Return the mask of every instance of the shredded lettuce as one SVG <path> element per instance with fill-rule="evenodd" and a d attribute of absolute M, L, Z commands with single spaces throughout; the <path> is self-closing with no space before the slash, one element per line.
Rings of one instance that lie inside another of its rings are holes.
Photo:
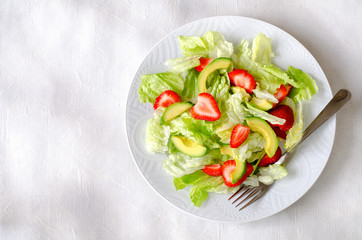
<path fill-rule="evenodd" d="M 287 133 L 286 140 L 284 144 L 284 148 L 288 150 L 286 151 L 290 151 L 293 146 L 297 143 L 299 142 L 302 137 L 303 132 L 303 118 L 302 107 L 302 103 L 298 102 L 296 105 L 296 109 L 294 112 L 294 123 L 292 127 Z"/>
<path fill-rule="evenodd" d="M 259 117 L 273 124 L 277 124 L 282 125 L 284 124 L 286 120 L 281 118 L 279 118 L 268 113 L 255 107 L 251 104 L 247 102 L 246 105 L 247 106 L 246 110 L 252 115 L 256 117 Z"/>
<path fill-rule="evenodd" d="M 258 180 L 263 183 L 267 185 L 273 184 L 274 180 L 280 179 L 285 177 L 288 173 L 284 166 L 277 164 L 273 164 L 266 167 L 260 167 L 259 169 L 259 173 Z"/>
<path fill-rule="evenodd" d="M 184 82 L 182 78 L 177 73 L 169 72 L 162 72 L 164 73 L 150 74 L 146 74 L 142 75 L 141 80 L 141 84 L 138 90 L 140 102 L 149 102 L 154 104 L 156 98 L 163 92 L 167 90 L 174 90 L 177 94 L 181 95 L 184 86 Z"/>
<path fill-rule="evenodd" d="M 195 56 L 199 55 L 203 56 L 207 56 L 208 51 L 204 43 L 200 37 L 194 36 L 179 36 L 178 38 L 180 46 L 182 53 L 186 56 Z"/>
<path fill-rule="evenodd" d="M 155 117 L 148 120 L 146 130 L 146 145 L 149 151 L 152 152 L 163 152 L 168 150 L 168 142 L 170 135 L 171 131 L 169 126 L 161 125 L 160 124 L 160 120 L 161 116 L 159 113 L 155 112 L 154 116 Z"/>
<path fill-rule="evenodd" d="M 248 160 L 246 161 L 251 162 L 259 158 L 259 155 L 256 156 L 252 154 L 254 153 L 258 153 L 264 149 L 265 141 L 265 139 L 258 133 L 250 133 L 247 138 L 243 143 L 242 145 L 237 148 L 232 149 L 235 158 L 242 161 Z M 254 158 L 253 160 L 251 159 Z"/>
<path fill-rule="evenodd" d="M 289 95 L 295 102 L 300 102 L 298 101 L 305 100 L 310 101 L 311 97 L 316 93 L 318 92 L 318 88 L 316 82 L 311 76 L 299 69 L 297 69 L 291 66 L 289 66 L 287 70 L 287 74 L 297 82 L 300 86 L 299 88 L 292 88 L 292 89 Z"/>

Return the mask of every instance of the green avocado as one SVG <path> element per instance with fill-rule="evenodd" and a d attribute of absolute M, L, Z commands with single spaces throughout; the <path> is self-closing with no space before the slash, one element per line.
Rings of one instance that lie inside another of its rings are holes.
<path fill-rule="evenodd" d="M 237 183 L 242 177 L 245 174 L 246 170 L 246 161 L 242 161 L 235 158 L 236 166 L 235 170 L 230 174 L 231 178 L 233 184 Z"/>
<path fill-rule="evenodd" d="M 207 151 L 207 148 L 203 146 L 198 144 L 197 142 L 193 141 L 186 137 L 182 136 L 172 136 L 171 139 L 172 143 L 174 144 L 175 148 L 186 155 L 193 157 L 201 157 L 205 155 Z"/>
<path fill-rule="evenodd" d="M 251 96 L 248 94 L 244 88 L 238 86 L 235 86 L 231 87 L 231 90 L 233 94 L 240 92 L 241 93 L 243 97 L 248 98 L 246 99 L 250 100 Z"/>
<path fill-rule="evenodd" d="M 274 131 L 268 123 L 264 120 L 260 118 L 256 117 L 247 117 L 246 120 L 247 124 L 253 132 L 255 132 L 259 133 L 263 136 L 265 140 L 265 144 L 264 149 L 269 158 L 273 157 L 278 148 L 279 142 L 279 141 Z"/>
<path fill-rule="evenodd" d="M 199 93 L 201 93 L 206 92 L 207 88 L 206 87 L 206 81 L 208 76 L 213 72 L 218 69 L 226 68 L 226 69 L 230 67 L 232 65 L 232 61 L 230 58 L 226 58 L 222 57 L 214 60 L 210 63 L 203 69 L 199 75 L 198 80 L 198 89 Z"/>
<path fill-rule="evenodd" d="M 192 107 L 193 107 L 193 104 L 189 102 L 177 102 L 179 103 L 175 103 L 166 108 L 161 118 L 160 123 L 162 125 L 167 122 L 175 118 L 184 112 L 188 110 Z"/>
<path fill-rule="evenodd" d="M 265 99 L 261 99 L 256 97 L 253 97 L 251 101 L 252 104 L 253 102 L 256 106 L 258 108 L 262 110 L 267 111 L 271 109 L 272 107 L 273 109 L 273 104 L 269 101 Z"/>

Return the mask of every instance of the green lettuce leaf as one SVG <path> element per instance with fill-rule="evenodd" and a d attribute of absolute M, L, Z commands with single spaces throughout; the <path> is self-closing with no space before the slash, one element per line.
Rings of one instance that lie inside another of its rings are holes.
<path fill-rule="evenodd" d="M 303 131 L 303 118 L 302 107 L 302 103 L 298 102 L 296 105 L 296 109 L 294 112 L 294 123 L 292 127 L 287 133 L 286 140 L 284 144 L 284 148 L 288 151 L 290 151 L 293 146 L 297 143 L 299 142 L 302 137 Z"/>
<path fill-rule="evenodd" d="M 260 33 L 254 38 L 252 48 L 252 60 L 259 63 L 263 65 L 270 65 L 271 63 L 271 58 L 275 56 L 274 55 L 272 51 L 271 43 L 271 39 L 266 37 L 264 34 Z"/>
<path fill-rule="evenodd" d="M 181 177 L 187 174 L 189 174 L 197 170 L 201 169 L 205 167 L 205 165 L 213 164 L 217 161 L 222 157 L 219 150 L 217 155 L 217 151 L 210 151 L 210 152 L 205 155 L 206 156 L 196 158 L 188 156 L 179 152 L 171 154 L 169 154 L 168 158 L 163 160 L 163 166 L 166 171 L 170 174 L 175 177 Z"/>
<path fill-rule="evenodd" d="M 229 118 L 229 122 L 236 124 L 243 124 L 245 121 L 245 117 L 248 113 L 245 108 L 245 107 L 242 103 L 248 100 L 246 99 L 248 98 L 244 97 L 241 93 L 235 93 L 230 96 L 226 103 L 226 113 Z"/>
<path fill-rule="evenodd" d="M 292 88 L 292 89 L 289 95 L 295 102 L 300 102 L 298 101 L 305 100 L 310 101 L 311 97 L 316 93 L 318 92 L 318 88 L 316 82 L 311 76 L 299 69 L 293 68 L 295 67 L 290 66 L 289 68 L 288 66 L 287 74 L 297 82 L 301 86 L 298 88 Z"/>
<path fill-rule="evenodd" d="M 203 120 L 199 120 L 192 118 L 190 112 L 185 112 L 178 117 L 167 123 L 164 125 L 170 126 L 171 132 L 175 134 L 180 134 L 194 141 L 195 141 L 201 145 L 208 147 L 210 149 L 214 148 L 218 148 L 221 146 L 217 143 L 218 137 L 214 132 L 214 128 L 212 123 Z"/>
<path fill-rule="evenodd" d="M 259 109 L 251 104 L 247 102 L 246 105 L 247 106 L 246 110 L 252 115 L 256 117 L 259 117 L 273 124 L 278 124 L 282 125 L 284 124 L 286 120 L 281 118 L 279 118 L 270 114 L 269 113 Z"/>
<path fill-rule="evenodd" d="M 184 72 L 195 67 L 199 66 L 200 64 L 199 58 L 202 57 L 199 55 L 197 56 L 189 56 L 172 59 L 170 59 L 167 61 L 166 61 L 165 65 L 168 66 L 170 71 L 173 72 L 179 73 Z"/>
<path fill-rule="evenodd" d="M 206 177 L 207 177 L 207 173 L 206 175 L 202 170 L 198 170 L 192 173 L 188 174 L 187 174 L 179 178 L 174 178 L 173 182 L 176 190 L 180 190 L 184 188 L 188 185 L 194 184 L 195 183 L 201 180 Z"/>
<path fill-rule="evenodd" d="M 235 157 L 237 159 L 241 161 L 246 161 L 251 162 L 259 158 L 260 152 L 261 151 L 263 151 L 265 143 L 265 139 L 258 133 L 250 133 L 245 141 L 239 147 L 232 150 Z M 258 153 L 258 155 L 253 155 L 253 153 Z"/>
<path fill-rule="evenodd" d="M 209 31 L 211 32 L 207 32 L 202 38 L 202 42 L 203 41 L 208 51 L 208 57 L 211 58 L 228 57 L 229 59 L 233 52 L 233 44 L 225 40 L 224 36 L 221 33 L 213 31 Z"/>
<path fill-rule="evenodd" d="M 228 187 L 224 184 L 224 180 L 221 176 L 217 177 L 208 176 L 208 178 L 201 181 L 199 181 L 191 188 L 190 193 L 190 198 L 196 207 L 200 207 L 208 197 L 208 193 L 210 192 L 217 193 L 231 193 L 236 191 L 239 187 Z"/>
<path fill-rule="evenodd" d="M 208 51 L 205 45 L 205 44 L 200 37 L 194 36 L 180 36 L 178 37 L 180 46 L 182 53 L 186 56 L 197 56 L 195 55 L 207 56 Z"/>
<path fill-rule="evenodd" d="M 253 60 L 252 59 L 253 51 L 249 47 L 249 43 L 247 40 L 243 39 L 237 49 L 238 49 L 239 53 L 235 55 L 233 53 L 232 57 L 234 64 L 237 68 L 245 69 L 251 74 L 252 74 L 255 79 L 260 85 L 261 88 L 266 90 L 274 94 L 283 82 L 283 81 L 272 74 L 264 70 L 263 67 L 264 65 Z"/>
<path fill-rule="evenodd" d="M 167 90 L 174 90 L 177 94 L 181 95 L 184 86 L 184 82 L 182 78 L 177 73 L 167 72 L 162 73 L 142 75 L 141 80 L 141 84 L 138 90 L 140 102 L 149 102 L 154 104 L 156 98 L 163 92 Z"/>
<path fill-rule="evenodd" d="M 285 177 L 288 173 L 284 166 L 277 164 L 273 164 L 266 167 L 260 167 L 259 169 L 259 173 L 258 180 L 263 183 L 267 185 L 273 184 L 274 180 L 280 179 Z"/>
<path fill-rule="evenodd" d="M 226 122 L 221 124 L 215 129 L 215 133 L 219 136 L 221 142 L 224 143 L 229 143 L 232 131 L 236 124 L 233 122 L 226 121 Z"/>
<path fill-rule="evenodd" d="M 192 56 L 201 55 L 205 57 L 211 58 L 226 57 L 230 57 L 233 52 L 233 46 L 231 42 L 226 41 L 222 34 L 218 32 L 211 31 L 206 33 L 203 37 L 191 36 L 180 36 L 179 39 L 180 46 L 182 53 L 186 56 Z"/>
<path fill-rule="evenodd" d="M 263 70 L 273 75 L 279 79 L 284 85 L 289 84 L 293 86 L 293 87 L 300 88 L 302 87 L 302 84 L 298 82 L 297 82 L 293 79 L 283 70 L 274 65 L 269 65 L 267 66 L 263 66 Z"/>
<path fill-rule="evenodd" d="M 257 84 L 257 86 L 253 91 L 253 92 L 257 98 L 261 99 L 265 99 L 271 102 L 272 103 L 278 103 L 278 99 L 275 98 L 275 96 L 266 90 L 264 90 L 260 89 L 259 84 Z"/>
<path fill-rule="evenodd" d="M 169 126 L 161 125 L 160 124 L 160 120 L 161 116 L 157 111 L 154 115 L 154 118 L 149 119 L 147 123 L 146 132 L 146 145 L 149 151 L 152 152 L 163 152 L 168 150 L 168 142 L 170 135 L 171 131 Z"/>
<path fill-rule="evenodd" d="M 225 111 L 226 107 L 225 105 L 227 100 L 229 99 L 230 95 L 229 91 L 230 85 L 229 81 L 227 77 L 218 75 L 214 79 L 207 91 L 209 93 L 214 97 L 216 101 L 220 111 L 223 112 Z"/>
<path fill-rule="evenodd" d="M 296 111 L 296 105 L 294 101 L 290 98 L 289 97 L 285 97 L 284 100 L 279 104 L 282 105 L 286 105 L 290 107 L 293 111 L 294 114 Z"/>
<path fill-rule="evenodd" d="M 184 97 L 190 100 L 194 101 L 198 94 L 197 80 L 198 78 L 199 72 L 194 69 L 190 69 L 187 73 L 186 78 L 185 76 L 184 88 L 182 92 L 183 97 Z"/>
<path fill-rule="evenodd" d="M 256 187 L 259 186 L 259 181 L 257 176 L 256 175 L 252 175 L 252 176 L 247 177 L 243 183 L 244 184 L 248 186 Z"/>

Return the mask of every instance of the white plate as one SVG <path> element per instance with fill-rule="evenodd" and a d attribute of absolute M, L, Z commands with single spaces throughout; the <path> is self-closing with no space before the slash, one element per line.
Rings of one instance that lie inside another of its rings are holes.
<path fill-rule="evenodd" d="M 202 19 L 183 26 L 169 34 L 156 45 L 147 56 L 139 68 L 135 76 L 129 92 L 126 111 L 126 128 L 130 150 L 139 169 L 147 181 L 162 197 L 175 206 L 193 215 L 206 219 L 217 221 L 226 221 L 249 222 L 267 217 L 281 211 L 295 202 L 310 189 L 321 173 L 327 163 L 333 144 L 335 132 L 335 116 L 331 119 L 306 140 L 297 150 L 292 160 L 287 167 L 289 173 L 287 177 L 276 182 L 268 193 L 256 203 L 240 212 L 227 201 L 228 195 L 222 194 L 210 194 L 209 198 L 200 208 L 194 207 L 189 197 L 188 189 L 175 191 L 172 180 L 173 178 L 162 169 L 162 161 L 166 156 L 162 154 L 152 154 L 147 151 L 145 145 L 145 128 L 147 120 L 152 117 L 153 111 L 151 104 L 141 104 L 138 99 L 137 91 L 140 85 L 141 75 L 167 71 L 164 62 L 169 59 L 182 56 L 177 39 L 178 35 L 195 36 L 200 36 L 211 30 L 220 32 L 225 36 L 226 40 L 233 43 L 235 48 L 243 37 L 250 41 L 260 32 L 272 39 L 272 46 L 275 54 L 274 63 L 285 69 L 290 65 L 302 69 L 316 79 L 319 90 L 310 103 L 304 103 L 304 111 L 305 127 L 309 124 L 317 115 L 332 97 L 331 89 L 325 76 L 318 63 L 306 48 L 286 32 L 270 24 L 250 18 L 229 16 Z"/>

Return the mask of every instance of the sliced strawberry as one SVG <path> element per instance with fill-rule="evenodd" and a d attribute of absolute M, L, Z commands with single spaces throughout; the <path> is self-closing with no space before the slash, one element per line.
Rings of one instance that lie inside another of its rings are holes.
<path fill-rule="evenodd" d="M 278 101 L 278 103 L 274 103 L 274 107 L 279 103 L 283 101 L 284 99 L 289 93 L 292 87 L 292 86 L 288 84 L 287 85 L 283 85 L 283 83 L 277 90 L 277 91 L 274 95 L 274 96 Z"/>
<path fill-rule="evenodd" d="M 195 66 L 195 71 L 196 69 L 199 73 L 200 72 L 212 61 L 214 60 L 210 58 L 200 58 L 199 61 L 200 61 L 200 65 L 196 67 Z"/>
<path fill-rule="evenodd" d="M 221 165 L 222 174 L 225 184 L 230 187 L 235 187 L 241 184 L 253 171 L 253 167 L 250 163 L 246 163 L 246 170 L 244 174 L 240 180 L 234 184 L 232 184 L 231 174 L 236 168 L 236 164 L 235 160 L 229 160 L 225 162 L 224 162 L 222 166 Z"/>
<path fill-rule="evenodd" d="M 180 99 L 180 98 L 177 93 L 171 90 L 167 90 L 163 92 L 156 98 L 155 102 L 154 107 L 155 110 L 160 107 L 167 107 L 173 104 L 174 103 L 182 101 Z"/>
<path fill-rule="evenodd" d="M 196 104 L 190 109 L 191 116 L 196 119 L 210 121 L 214 121 L 218 120 L 221 116 L 221 114 L 216 102 L 214 98 L 211 94 L 207 93 L 200 93 L 198 96 Z"/>
<path fill-rule="evenodd" d="M 278 127 L 274 126 L 274 128 L 272 125 L 272 128 L 277 136 L 285 140 L 286 140 L 286 136 L 288 134 L 284 131 L 283 131 Z"/>
<path fill-rule="evenodd" d="M 211 165 L 206 165 L 205 168 L 202 169 L 202 171 L 211 176 L 218 176 L 222 175 L 221 166 L 220 164 L 215 164 Z"/>
<path fill-rule="evenodd" d="M 249 73 L 245 70 L 241 69 L 234 69 L 233 71 L 228 74 L 231 84 L 237 86 L 244 88 L 249 94 L 251 94 L 253 89 L 255 89 L 256 83 L 254 77 Z"/>
<path fill-rule="evenodd" d="M 283 125 L 277 124 L 269 124 L 273 127 L 278 127 L 283 131 L 287 131 L 293 126 L 294 122 L 294 116 L 293 111 L 289 106 L 285 105 L 279 105 L 274 109 L 270 111 L 271 116 L 272 115 L 286 120 L 286 121 Z"/>
<path fill-rule="evenodd" d="M 276 162 L 279 160 L 282 154 L 280 147 L 279 146 L 275 154 L 272 158 L 269 158 L 267 154 L 265 154 L 265 155 L 259 163 L 258 166 L 262 167 L 267 166 Z"/>
<path fill-rule="evenodd" d="M 233 129 L 233 130 L 231 134 L 230 147 L 233 148 L 238 148 L 247 138 L 250 132 L 250 128 L 249 127 L 238 124 Z"/>

